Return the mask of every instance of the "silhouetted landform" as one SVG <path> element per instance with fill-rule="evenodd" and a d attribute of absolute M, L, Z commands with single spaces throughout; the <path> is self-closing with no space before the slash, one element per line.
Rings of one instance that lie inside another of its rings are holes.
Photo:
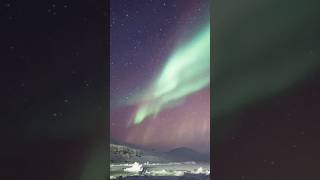
<path fill-rule="evenodd" d="M 110 153 L 111 163 L 130 163 L 137 162 L 141 163 L 150 162 L 176 162 L 191 161 L 204 162 L 208 162 L 210 158 L 208 154 L 204 154 L 200 153 L 188 148 L 183 147 L 174 149 L 168 152 L 163 152 L 155 150 L 148 150 L 134 147 L 130 147 L 127 145 L 114 144 L 110 144 Z"/>

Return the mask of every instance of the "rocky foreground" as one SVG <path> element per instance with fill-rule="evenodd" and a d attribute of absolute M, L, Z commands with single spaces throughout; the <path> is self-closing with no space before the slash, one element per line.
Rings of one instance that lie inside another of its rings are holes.
<path fill-rule="evenodd" d="M 110 162 L 111 160 L 110 169 L 110 179 L 135 180 L 146 180 L 150 179 L 155 180 L 210 180 L 210 175 L 209 162 L 205 162 L 209 160 L 208 155 L 199 153 L 190 149 L 182 147 L 171 150 L 172 151 L 163 152 L 151 149 L 144 149 L 121 144 L 110 144 Z"/>

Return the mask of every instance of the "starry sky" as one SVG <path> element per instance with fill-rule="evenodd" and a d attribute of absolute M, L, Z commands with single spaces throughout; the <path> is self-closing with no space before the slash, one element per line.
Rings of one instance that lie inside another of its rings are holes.
<path fill-rule="evenodd" d="M 179 147 L 188 147 L 201 152 L 209 152 L 210 140 L 210 91 L 209 87 L 210 79 L 210 51 L 209 0 L 149 0 L 139 1 L 111 0 L 110 5 L 110 63 L 111 67 L 110 76 L 110 97 L 111 107 L 110 121 L 111 139 L 148 148 L 156 148 L 160 150 L 168 150 Z"/>
<path fill-rule="evenodd" d="M 107 112 L 107 81 L 106 72 L 108 71 L 106 59 L 108 49 L 106 28 L 107 10 L 106 1 L 94 0 L 80 1 L 76 0 L 56 1 L 17 1 L 8 0 L 0 2 L 1 22 L 1 40 L 0 44 L 1 50 L 0 56 L 1 62 L 1 101 L 2 105 L 1 116 L 1 140 L 4 147 L 1 151 L 1 165 L 6 168 L 1 171 L 0 179 L 86 179 L 83 174 L 89 174 L 86 170 L 94 149 L 97 143 L 102 141 L 105 146 L 105 131 Z M 100 177 L 105 175 L 105 153 L 97 154 L 103 162 L 100 166 L 96 163 L 94 171 L 90 172 L 90 179 L 100 179 L 91 175 L 99 176 L 97 170 L 101 167 L 103 171 Z"/>
<path fill-rule="evenodd" d="M 319 139 L 320 135 L 319 126 L 320 115 L 319 111 L 320 93 L 320 50 L 319 1 L 310 1 L 286 0 L 282 1 L 272 0 L 227 0 L 212 2 L 213 32 L 214 38 L 212 42 L 214 59 L 211 75 L 211 110 L 213 125 L 212 138 L 214 157 L 215 179 L 232 180 L 236 179 L 249 180 L 268 180 L 272 179 L 285 180 L 319 179 L 319 165 L 320 159 L 319 152 L 320 148 Z"/>
<path fill-rule="evenodd" d="M 202 146 L 209 142 L 198 134 L 208 137 L 208 128 L 205 124 L 210 101 L 211 118 L 210 129 L 211 139 L 215 179 L 234 180 L 286 180 L 319 179 L 320 145 L 320 113 L 319 109 L 320 95 L 320 22 L 319 0 L 306 1 L 292 0 L 229 0 L 213 1 L 211 9 L 211 34 L 214 38 L 210 47 L 214 57 L 211 66 L 211 91 L 205 88 L 190 95 L 183 101 L 174 102 L 161 110 L 156 119 L 144 118 L 142 122 L 137 124 L 131 122 L 140 106 L 141 93 L 150 91 L 170 60 L 171 55 L 175 55 L 180 43 L 187 45 L 205 26 L 208 16 L 207 1 L 194 0 L 168 1 L 159 0 L 147 1 L 111 1 L 113 7 L 109 9 L 105 0 L 27 1 L 4 0 L 0 5 L 1 19 L 1 85 L 1 152 L 1 179 L 101 179 L 105 174 L 105 153 L 93 153 L 93 145 L 99 136 L 105 148 L 105 123 L 110 109 L 111 138 L 128 142 L 166 150 L 179 146 L 196 147 L 195 138 Z M 103 162 L 99 164 L 91 161 L 93 155 Z M 111 65 L 110 80 L 111 89 L 106 74 Z M 181 138 L 178 133 L 184 134 L 187 129 L 186 138 Z M 192 132 L 193 129 L 200 129 L 203 124 L 203 131 Z M 107 37 L 111 29 L 111 42 Z M 111 109 L 107 104 L 110 95 Z M 193 117 L 202 118 L 195 122 Z M 97 173 L 98 168 L 102 169 L 101 174 Z M 205 148 L 198 151 L 208 151 Z"/>

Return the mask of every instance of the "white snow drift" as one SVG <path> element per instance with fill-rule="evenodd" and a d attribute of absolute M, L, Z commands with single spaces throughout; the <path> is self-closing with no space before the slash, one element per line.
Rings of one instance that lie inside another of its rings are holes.
<path fill-rule="evenodd" d="M 126 168 L 123 170 L 126 172 L 141 172 L 143 169 L 142 165 L 136 162 L 131 166 L 132 167 Z"/>

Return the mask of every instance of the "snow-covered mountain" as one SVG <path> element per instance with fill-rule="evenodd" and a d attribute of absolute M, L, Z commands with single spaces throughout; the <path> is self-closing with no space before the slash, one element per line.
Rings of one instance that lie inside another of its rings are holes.
<path fill-rule="evenodd" d="M 188 148 L 183 147 L 174 149 L 168 152 L 164 152 L 153 150 L 148 150 L 140 148 L 135 147 L 131 147 L 127 145 L 114 144 L 110 144 L 110 153 L 111 163 L 124 163 L 141 162 L 139 163 L 151 162 L 155 163 L 155 162 L 159 163 L 164 162 L 181 162 L 188 161 L 207 162 L 210 160 L 209 155 L 204 154 L 200 153 Z"/>

